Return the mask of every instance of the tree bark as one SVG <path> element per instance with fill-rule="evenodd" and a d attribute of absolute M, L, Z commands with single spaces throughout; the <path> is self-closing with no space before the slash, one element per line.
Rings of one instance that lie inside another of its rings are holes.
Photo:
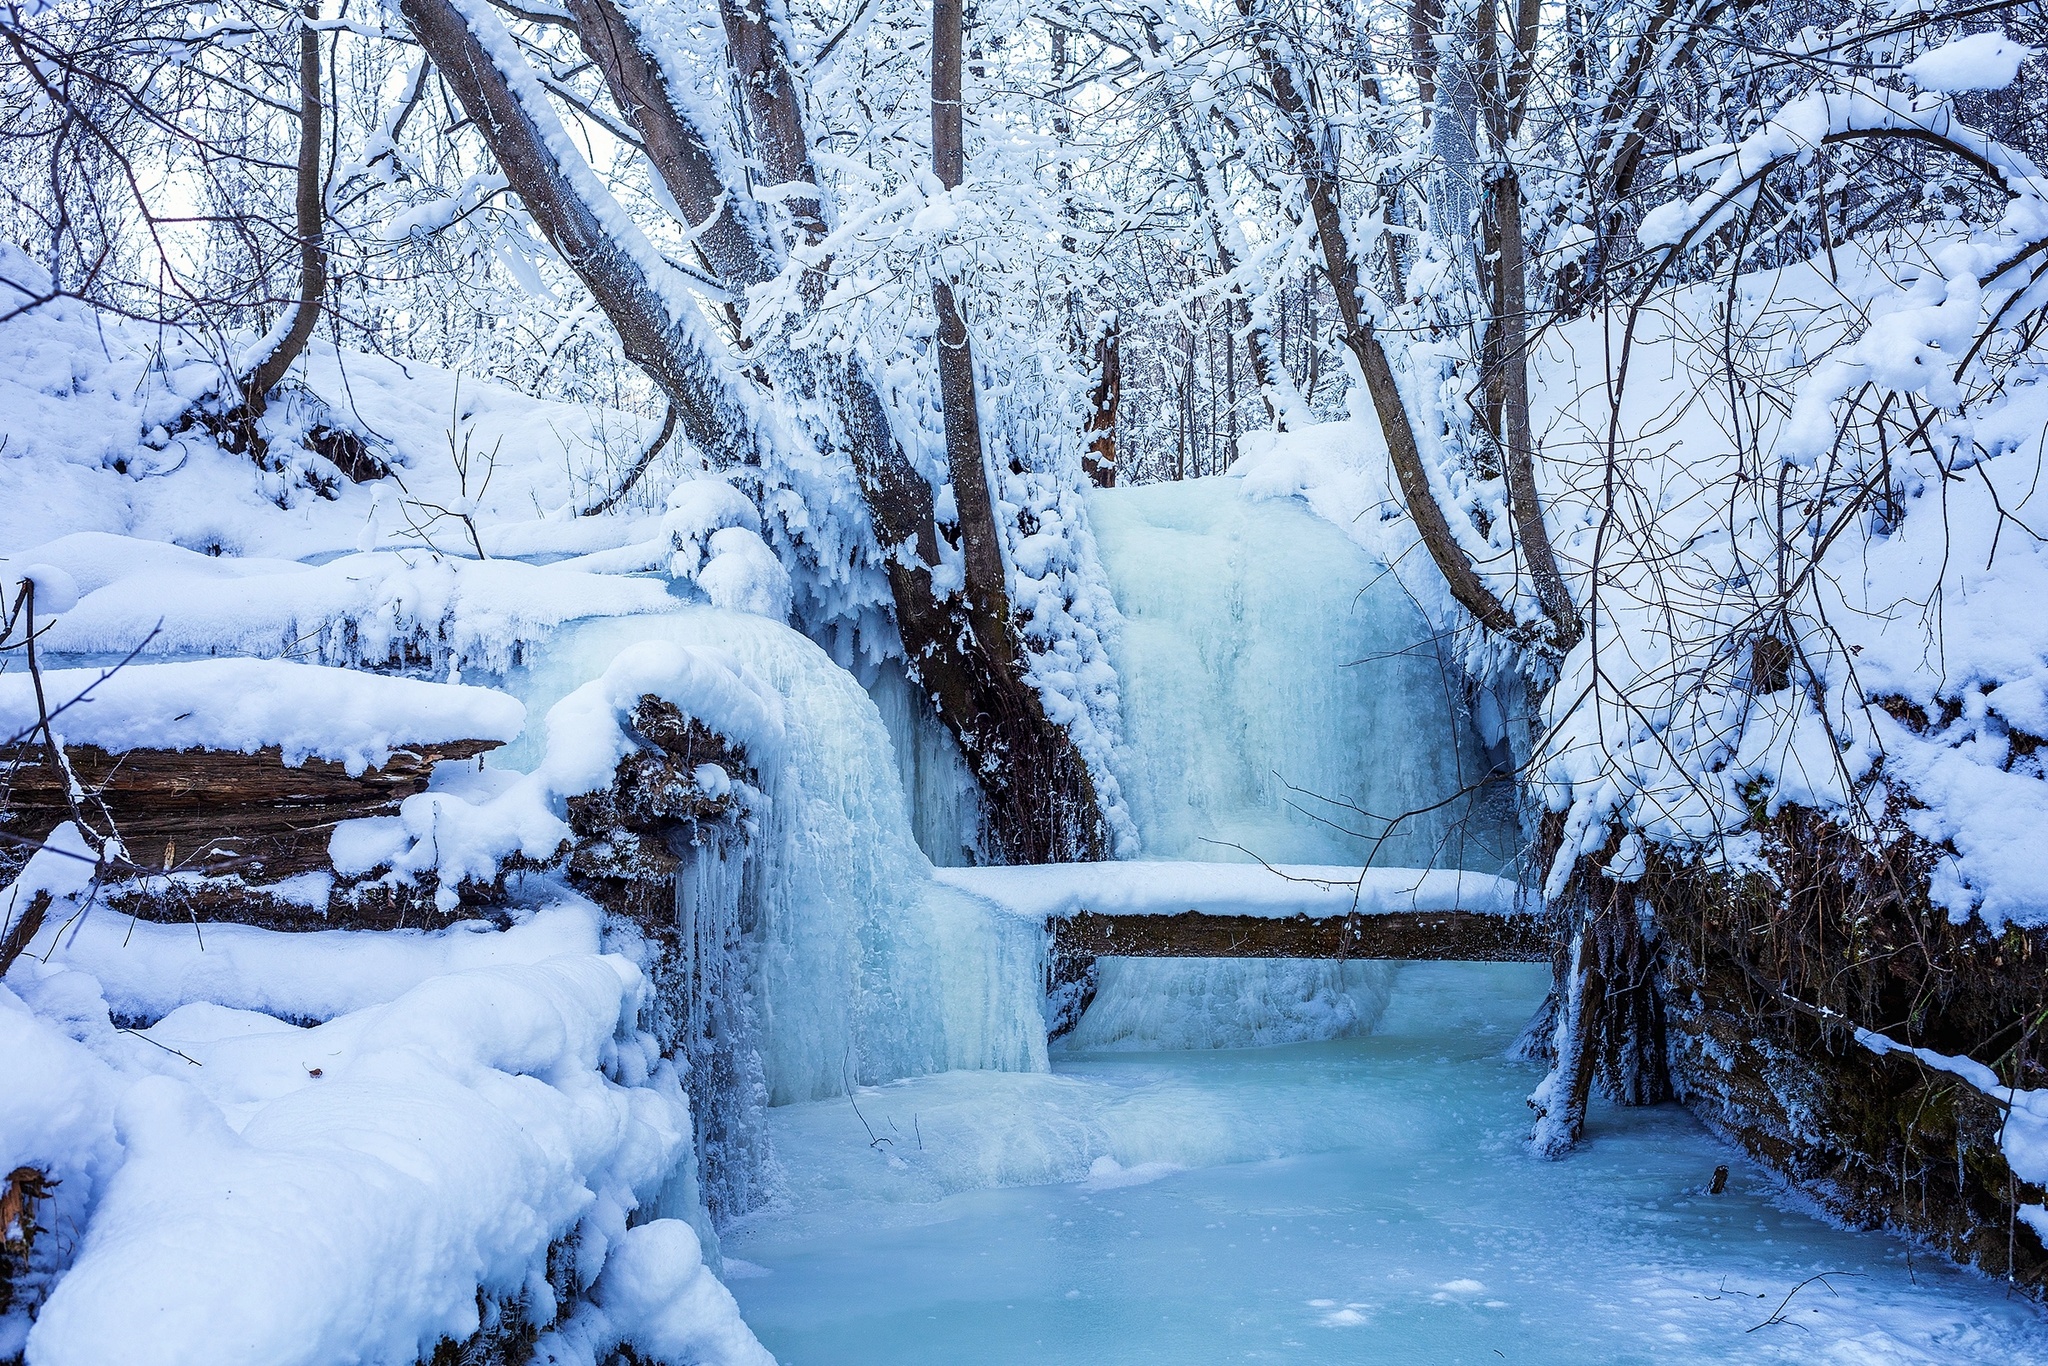
<path fill-rule="evenodd" d="M 969 757 L 986 799 L 991 853 L 1018 862 L 1106 857 L 1109 840 L 1086 764 L 1066 730 L 1051 721 L 1027 675 L 1023 644 L 1002 596 L 999 612 L 964 597 L 941 599 L 930 574 L 939 559 L 933 492 L 896 441 L 887 408 L 859 356 L 762 350 L 774 385 L 829 415 L 829 426 L 809 433 L 825 449 L 842 449 L 851 460 L 882 549 L 907 662 Z M 402 0 L 402 12 L 497 156 L 500 167 L 562 259 L 579 274 L 619 333 L 627 353 L 676 404 L 686 437 L 720 463 L 759 463 L 766 443 L 740 390 L 746 381 L 714 365 L 692 334 L 671 316 L 658 289 L 549 152 L 535 116 L 479 43 L 472 25 L 497 26 L 488 13 L 465 17 L 451 0 Z M 648 149 L 656 171 L 693 227 L 720 282 L 740 288 L 776 277 L 787 255 L 745 184 L 725 179 L 707 138 L 673 98 L 638 34 L 611 0 L 569 0 L 579 39 Z M 734 57 L 752 74 L 740 83 L 759 175 L 768 183 L 814 182 L 795 84 L 775 30 L 762 9 L 727 0 L 720 9 Z M 807 245 L 823 239 L 823 216 L 797 203 L 792 226 Z M 961 499 L 961 514 L 995 545 L 992 507 Z M 815 308 L 823 274 L 814 270 L 804 291 Z"/>
<path fill-rule="evenodd" d="M 1487 224 L 1478 264 L 1482 282 L 1492 266 L 1491 325 L 1487 330 L 1490 391 L 1500 416 L 1493 428 L 1498 440 L 1516 536 L 1539 603 L 1552 628 L 1554 645 L 1560 654 L 1571 649 L 1581 634 L 1577 613 L 1559 567 L 1536 486 L 1528 372 L 1528 294 L 1520 176 L 1506 153 L 1521 128 L 1539 18 L 1539 0 L 1518 0 L 1512 50 L 1504 73 L 1497 53 L 1498 33 L 1493 0 L 1481 6 L 1481 102 L 1485 115 L 1494 164 L 1486 179 Z"/>
<path fill-rule="evenodd" d="M 1007 593 L 986 473 L 971 342 L 943 263 L 931 284 L 938 322 L 936 365 L 939 377 L 946 449 L 959 515 L 958 526 L 969 598 L 981 614 L 1008 617 Z M 934 0 L 931 102 L 933 170 L 941 186 L 948 192 L 959 189 L 964 177 L 964 124 L 962 106 L 962 0 Z"/>
<path fill-rule="evenodd" d="M 1104 315 L 1098 327 L 1094 345 L 1094 370 L 1097 378 L 1091 395 L 1089 416 L 1085 431 L 1089 439 L 1083 458 L 1084 471 L 1096 487 L 1113 488 L 1116 480 L 1116 424 L 1121 392 L 1120 321 L 1113 311 Z"/>
<path fill-rule="evenodd" d="M 319 35 L 310 22 L 318 17 L 316 0 L 306 0 L 302 11 L 305 21 L 299 33 L 300 103 L 300 136 L 296 174 L 295 217 L 299 247 L 300 287 L 290 326 L 276 344 L 252 366 L 244 382 L 240 418 L 253 434 L 254 420 L 262 415 L 269 395 L 303 352 L 317 324 L 326 287 L 326 261 L 320 156 L 323 137 L 323 106 Z"/>

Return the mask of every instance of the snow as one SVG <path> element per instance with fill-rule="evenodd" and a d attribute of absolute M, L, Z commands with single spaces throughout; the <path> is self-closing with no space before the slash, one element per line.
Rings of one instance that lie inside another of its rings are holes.
<path fill-rule="evenodd" d="M 1921 89 L 1952 93 L 2003 89 L 2014 81 L 2022 64 L 2038 54 L 2036 49 L 2011 41 L 2002 30 L 1992 30 L 1956 39 L 1928 52 L 1905 65 L 1904 72 Z"/>
<path fill-rule="evenodd" d="M 0 985 L 0 1080 L 11 1100 L 0 1120 L 0 1160 L 38 1165 L 57 1179 L 55 1233 L 37 1242 L 37 1284 L 48 1291 L 31 1326 L 19 1311 L 0 1323 L 0 1346 L 39 1366 L 105 1362 L 340 1363 L 414 1360 L 478 1330 L 482 1301 L 495 1313 L 522 1303 L 559 1360 L 594 1359 L 627 1341 L 662 1360 L 769 1361 L 701 1260 L 696 1234 L 676 1218 L 650 1217 L 693 1190 L 690 1110 L 676 1071 L 637 1023 L 648 989 L 633 961 L 601 951 L 595 907 L 572 899 L 501 933 L 470 925 L 437 932 L 287 934 L 232 926 L 189 927 L 114 923 L 104 911 L 44 935 Z M 569 1239 L 568 1277 L 548 1280 L 548 1248 Z M 148 1028 L 116 1030 L 115 1018 L 157 1018 Z"/>
<path fill-rule="evenodd" d="M 33 607 L 39 615 L 54 616 L 67 612 L 77 605 L 79 593 L 75 580 L 62 569 L 45 563 L 31 563 L 11 573 L 5 587 L 9 607 L 19 595 L 22 588 L 33 586 Z"/>
<path fill-rule="evenodd" d="M 1210 914 L 1271 917 L 1364 915 L 1462 910 L 1504 915 L 1516 912 L 1521 890 L 1511 879 L 1453 869 L 1366 868 L 1324 865 L 1219 863 L 1189 861 L 1126 861 L 1029 866 L 941 868 L 934 875 L 941 881 L 988 899 L 1015 915 L 1037 921 L 1087 911 L 1102 915 Z"/>
<path fill-rule="evenodd" d="M 662 584 L 505 560 L 468 561 L 417 551 L 377 551 L 347 555 L 313 566 L 278 561 L 226 559 L 101 534 L 68 537 L 23 553 L 57 563 L 78 577 L 84 592 L 77 605 L 54 623 L 42 647 L 56 653 L 123 655 L 139 647 L 151 654 L 301 655 L 321 663 L 383 667 L 420 663 L 436 669 L 505 670 L 535 642 L 567 622 L 591 615 L 662 612 L 674 605 Z"/>
<path fill-rule="evenodd" d="M 198 748 L 253 753 L 264 747 L 280 747 L 285 765 L 296 768 L 310 758 L 341 764 L 352 778 L 384 764 L 395 748 L 468 740 L 507 742 L 517 737 L 524 723 L 525 710 L 514 698 L 489 688 L 428 682 L 276 660 L 220 659 L 166 664 L 131 664 L 112 670 L 76 669 L 44 671 L 41 686 L 55 715 L 52 723 L 61 743 L 93 745 L 115 754 L 138 748 L 181 750 Z M 34 682 L 24 670 L 0 675 L 0 737 L 26 731 L 38 717 Z"/>
<path fill-rule="evenodd" d="M 49 918 L 26 952 L 31 957 L 92 976 L 110 1013 L 124 1020 L 156 1021 L 195 1000 L 291 1020 L 326 1020 L 378 1004 L 433 977 L 498 965 L 524 965 L 566 955 L 598 953 L 601 927 L 593 907 L 573 902 L 542 910 L 501 932 L 479 920 L 434 930 L 402 929 L 372 933 L 334 930 L 285 934 L 232 924 L 184 925 L 144 922 L 99 909 L 71 923 Z"/>
<path fill-rule="evenodd" d="M 546 717 L 546 753 L 532 773 L 506 782 L 439 784 L 405 799 L 396 817 L 373 817 L 339 823 L 329 847 L 337 872 L 354 875 L 385 866 L 387 880 L 408 881 L 429 870 L 438 874 L 437 903 L 444 912 L 454 911 L 461 881 L 492 882 L 504 861 L 516 853 L 545 863 L 573 836 L 566 820 L 567 799 L 607 787 L 620 760 L 640 748 L 630 721 L 643 696 L 654 695 L 743 747 L 752 761 L 772 765 L 781 753 L 783 730 L 782 701 L 734 656 L 720 649 L 651 640 L 619 652 L 600 675 L 552 704 Z"/>

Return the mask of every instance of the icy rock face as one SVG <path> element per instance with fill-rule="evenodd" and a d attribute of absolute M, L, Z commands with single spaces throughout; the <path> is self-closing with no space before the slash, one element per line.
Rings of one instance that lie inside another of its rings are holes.
<path fill-rule="evenodd" d="M 591 620 L 556 636 L 508 686 L 541 709 L 603 671 L 622 650 L 653 639 L 724 650 L 781 696 L 784 744 L 760 772 L 768 800 L 747 874 L 753 999 L 769 1101 L 776 1104 L 840 1095 L 848 1086 L 952 1068 L 1043 1069 L 1046 1065 L 1038 1001 L 1038 927 L 1003 915 L 969 893 L 939 885 L 913 837 L 895 754 L 874 703 L 855 679 L 804 636 L 765 617 L 693 606 L 677 613 L 632 621 Z"/>
<path fill-rule="evenodd" d="M 1148 858 L 1501 870 L 1514 849 L 1510 829 L 1493 812 L 1460 802 L 1388 830 L 1387 817 L 1434 805 L 1486 773 L 1486 760 L 1461 704 L 1461 685 L 1442 663 L 1422 614 L 1384 567 L 1296 498 L 1247 498 L 1243 480 L 1226 477 L 1095 492 L 1089 505 L 1097 546 L 1125 622 L 1111 654 L 1122 680 L 1126 747 L 1119 778 Z M 1103 959 L 1094 1002 L 1063 1048 L 1233 1047 L 1368 1033 L 1385 1007 L 1392 966 L 1279 960 Z"/>

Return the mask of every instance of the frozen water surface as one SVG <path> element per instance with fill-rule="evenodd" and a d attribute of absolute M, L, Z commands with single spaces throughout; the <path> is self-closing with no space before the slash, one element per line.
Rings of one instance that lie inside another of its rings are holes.
<path fill-rule="evenodd" d="M 947 1074 L 863 1090 L 848 1099 L 778 1108 L 771 1122 L 791 1186 L 788 1210 L 747 1221 L 724 1238 L 725 1253 L 743 1262 L 730 1284 L 752 1326 L 785 1366 L 940 1363 L 1483 1362 L 2048 1363 L 2048 1320 L 1993 1281 L 1917 1256 L 1892 1237 L 1839 1231 L 1786 1204 L 1775 1186 L 1672 1105 L 1637 1112 L 1595 1107 L 1584 1148 L 1559 1164 L 1531 1160 L 1521 1146 L 1535 1069 L 1500 1056 L 1544 988 L 1543 967 L 1415 963 L 1400 970 L 1373 1035 L 1255 1050 L 1058 1055 L 1052 1075 Z M 1733 1169 L 1726 1195 L 1701 1194 L 1717 1162 Z"/>

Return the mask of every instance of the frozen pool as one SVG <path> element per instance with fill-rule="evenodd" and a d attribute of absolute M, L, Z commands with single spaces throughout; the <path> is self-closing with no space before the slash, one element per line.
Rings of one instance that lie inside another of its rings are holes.
<path fill-rule="evenodd" d="M 1288 1362 L 2048 1362 L 2048 1318 L 1992 1281 L 1944 1266 L 1886 1236 L 1837 1231 L 1786 1203 L 1767 1178 L 1711 1139 L 1681 1109 L 1595 1110 L 1584 1149 L 1559 1164 L 1532 1161 L 1521 1148 L 1534 1069 L 1500 1057 L 1542 991 L 1543 968 L 1417 963 L 1401 970 L 1373 1036 L 1260 1050 L 1066 1055 L 1049 1075 L 946 1074 L 775 1111 L 774 1131 L 789 1186 L 789 1208 L 750 1220 L 725 1239 L 729 1282 L 757 1333 L 786 1366 Z M 1726 1195 L 1702 1194 L 1717 1162 L 1734 1171 Z"/>

